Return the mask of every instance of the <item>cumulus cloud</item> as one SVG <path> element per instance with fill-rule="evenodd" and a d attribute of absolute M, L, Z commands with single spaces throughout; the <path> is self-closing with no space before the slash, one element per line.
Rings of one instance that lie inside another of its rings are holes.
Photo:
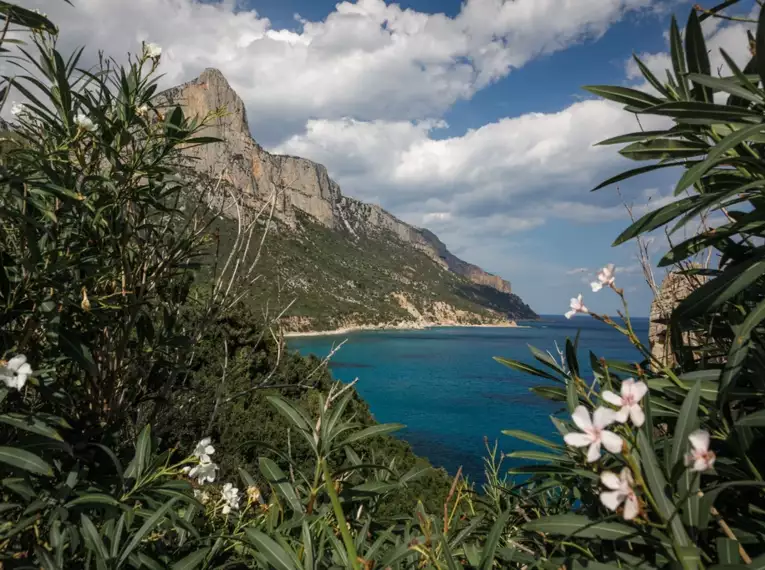
<path fill-rule="evenodd" d="M 579 200 L 594 185 L 628 163 L 610 148 L 593 146 L 599 140 L 639 128 L 634 117 L 624 112 L 619 105 L 597 100 L 587 100 L 576 103 L 557 113 L 531 113 L 494 122 L 456 137 L 434 138 L 434 130 L 440 126 L 437 122 L 332 120 L 310 120 L 304 132 L 294 136 L 274 149 L 278 152 L 309 157 L 328 166 L 343 188 L 364 199 L 381 203 L 409 221 L 441 228 L 461 223 L 476 227 L 475 220 L 481 220 L 477 231 L 510 233 L 539 227 L 550 217 L 582 222 L 603 221 L 626 218 L 627 211 L 610 193 L 584 203 Z M 654 128 L 662 119 L 646 118 L 643 123 L 644 128 Z"/>
<path fill-rule="evenodd" d="M 586 39 L 597 38 L 626 13 L 652 7 L 665 0 L 466 0 L 456 17 L 421 12 L 381 0 L 341 1 L 321 22 L 296 18 L 294 29 L 276 29 L 269 19 L 230 0 L 215 2 L 196 0 L 76 0 L 74 8 L 63 2 L 28 0 L 29 6 L 44 9 L 61 28 L 63 45 L 67 50 L 84 43 L 94 48 L 87 53 L 92 62 L 96 46 L 115 56 L 135 50 L 143 39 L 164 45 L 163 69 L 167 85 L 188 80 L 210 66 L 220 68 L 246 103 L 253 126 L 262 142 L 273 143 L 302 128 L 309 118 L 338 119 L 348 115 L 360 120 L 411 120 L 438 116 L 458 100 L 470 98 L 475 92 L 540 55 L 549 54 Z"/>

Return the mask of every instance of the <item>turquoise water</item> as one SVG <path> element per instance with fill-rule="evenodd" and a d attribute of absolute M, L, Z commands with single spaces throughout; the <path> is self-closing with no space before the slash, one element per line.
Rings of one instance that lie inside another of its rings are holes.
<path fill-rule="evenodd" d="M 546 316 L 537 322 L 520 323 L 530 328 L 441 328 L 413 331 L 365 331 L 341 336 L 301 337 L 288 339 L 289 348 L 324 358 L 343 338 L 348 340 L 333 358 L 330 365 L 334 376 L 346 383 L 358 378 L 357 388 L 379 422 L 401 422 L 408 427 L 397 434 L 410 443 L 417 454 L 428 457 L 432 463 L 454 473 L 460 465 L 473 479 L 481 480 L 485 453 L 484 437 L 498 441 L 504 452 L 531 447 L 501 434 L 502 429 L 520 429 L 555 438 L 554 429 L 548 417 L 561 407 L 531 393 L 528 388 L 545 381 L 512 370 L 495 362 L 491 357 L 500 356 L 534 363 L 526 344 L 555 353 L 555 340 L 562 349 L 567 336 L 572 338 L 581 330 L 579 349 L 580 371 L 586 379 L 590 374 L 588 351 L 592 350 L 597 356 L 626 361 L 640 361 L 640 354 L 623 336 L 608 326 L 586 317 L 578 317 L 569 321 L 559 316 Z M 647 339 L 648 319 L 633 319 L 633 325 L 640 338 Z"/>

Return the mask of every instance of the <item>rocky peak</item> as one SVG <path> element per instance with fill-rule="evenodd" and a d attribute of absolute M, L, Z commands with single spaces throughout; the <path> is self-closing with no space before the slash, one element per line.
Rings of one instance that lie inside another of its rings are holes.
<path fill-rule="evenodd" d="M 397 239 L 423 252 L 441 266 L 478 284 L 493 288 L 503 293 L 511 293 L 510 283 L 454 256 L 432 232 L 406 224 L 380 207 L 343 196 L 339 187 L 329 176 L 324 166 L 303 158 L 270 154 L 261 148 L 250 135 L 244 103 L 219 70 L 210 68 L 205 70 L 198 78 L 160 94 L 160 103 L 181 105 L 187 115 L 204 116 L 219 109 L 225 110 L 225 115 L 212 122 L 200 135 L 220 138 L 223 142 L 193 148 L 188 151 L 196 170 L 215 179 L 220 177 L 238 191 L 248 205 L 257 206 L 276 198 L 275 215 L 288 226 L 296 227 L 296 211 L 304 212 L 326 227 L 347 233 L 351 240 L 363 235 L 383 235 Z"/>

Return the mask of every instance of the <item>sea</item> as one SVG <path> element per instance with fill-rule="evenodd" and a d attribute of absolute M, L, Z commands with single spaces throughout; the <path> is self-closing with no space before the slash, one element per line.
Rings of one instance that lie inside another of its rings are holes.
<path fill-rule="evenodd" d="M 500 452 L 535 448 L 528 444 L 502 434 L 502 430 L 523 430 L 554 439 L 560 439 L 550 420 L 551 415 L 563 413 L 562 405 L 543 399 L 530 391 L 530 387 L 550 382 L 508 368 L 493 360 L 495 356 L 518 360 L 544 368 L 533 359 L 528 344 L 558 357 L 556 345 L 563 350 L 567 336 L 573 340 L 579 331 L 579 350 L 580 374 L 586 379 L 591 376 L 589 350 L 599 357 L 630 362 L 640 362 L 640 354 L 627 338 L 609 326 L 586 316 L 577 316 L 569 321 L 561 316 L 543 316 L 537 321 L 519 321 L 519 328 L 442 327 L 420 330 L 362 331 L 337 335 L 288 338 L 288 348 L 323 358 L 345 340 L 328 364 L 334 377 L 344 382 L 356 380 L 358 393 L 367 401 L 376 420 L 381 423 L 398 422 L 407 426 L 395 434 L 409 443 L 415 452 L 452 474 L 460 467 L 472 480 L 481 483 L 484 479 L 484 459 L 487 455 L 486 445 L 497 445 Z M 632 323 L 638 337 L 647 342 L 648 318 L 633 318 Z M 515 461 L 505 459 L 502 468 L 512 467 Z"/>

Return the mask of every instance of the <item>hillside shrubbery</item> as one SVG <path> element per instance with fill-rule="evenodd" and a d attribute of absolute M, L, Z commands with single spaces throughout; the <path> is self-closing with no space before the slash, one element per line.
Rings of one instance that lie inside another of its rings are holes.
<path fill-rule="evenodd" d="M 180 109 L 154 106 L 160 47 L 148 44 L 126 67 L 104 58 L 96 70 L 79 70 L 79 54 L 64 58 L 56 49 L 54 25 L 38 14 L 6 3 L 0 11 L 7 24 L 31 30 L 31 40 L 13 55 L 20 74 L 3 82 L 3 98 L 16 89 L 28 102 L 13 105 L 14 125 L 4 135 L 0 167 L 0 468 L 0 562 L 3 568 L 189 569 L 200 568 L 370 568 L 688 568 L 765 567 L 765 460 L 762 456 L 765 387 L 764 166 L 765 67 L 755 57 L 741 70 L 730 60 L 731 77 L 712 76 L 701 27 L 702 18 L 693 10 L 683 36 L 674 22 L 670 33 L 673 69 L 664 83 L 638 62 L 653 92 L 606 86 L 589 87 L 592 92 L 625 105 L 629 113 L 667 116 L 668 129 L 613 138 L 628 158 L 656 161 L 603 183 L 670 166 L 679 170 L 678 201 L 635 221 L 616 243 L 659 229 L 680 227 L 701 214 L 723 213 L 723 224 L 674 245 L 662 261 L 700 284 L 674 311 L 668 324 L 677 366 L 655 361 L 632 331 L 625 301 L 623 320 L 592 314 L 622 332 L 646 357 L 641 363 L 613 362 L 588 354 L 594 378 L 582 378 L 579 359 L 585 347 L 569 339 L 561 362 L 534 348 L 535 364 L 499 359 L 508 366 L 545 379 L 538 393 L 561 404 L 552 420 L 562 436 L 554 442 L 516 430 L 505 435 L 538 444 L 539 450 L 511 453 L 532 463 L 506 472 L 495 449 L 487 450 L 487 483 L 478 490 L 458 476 L 452 484 L 389 435 L 400 426 L 375 424 L 352 387 L 333 382 L 320 362 L 287 354 L 279 337 L 238 304 L 253 282 L 237 260 L 250 229 L 238 229 L 230 256 L 207 263 L 218 238 L 210 230 L 219 213 L 201 188 L 180 174 L 184 147 L 212 142 L 196 135 L 209 118 L 189 119 Z M 594 289 L 624 297 L 612 272 L 605 267 Z M 765 53 L 765 16 L 761 15 L 754 47 Z M 689 264 L 698 253 L 712 251 L 714 265 Z M 588 314 L 586 299 L 576 299 L 571 310 Z"/>

